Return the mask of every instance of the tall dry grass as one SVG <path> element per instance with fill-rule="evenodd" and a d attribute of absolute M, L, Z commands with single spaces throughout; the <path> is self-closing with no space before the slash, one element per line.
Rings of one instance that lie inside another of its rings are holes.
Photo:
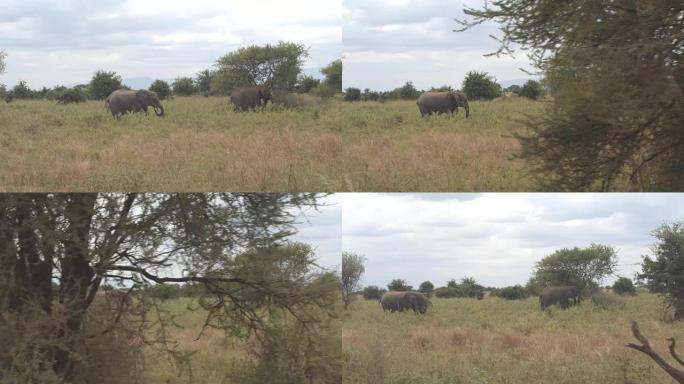
<path fill-rule="evenodd" d="M 163 118 L 143 114 L 129 115 L 116 122 L 99 102 L 63 106 L 47 101 L 18 101 L 0 106 L 0 191 L 101 191 L 105 190 L 204 191 L 208 190 L 255 191 L 341 190 L 339 160 L 342 153 L 339 114 L 331 103 L 293 110 L 279 109 L 258 113 L 234 113 L 226 98 L 181 97 L 163 102 L 167 116 Z"/>
<path fill-rule="evenodd" d="M 625 343 L 633 341 L 629 320 L 637 320 L 654 348 L 664 356 L 668 356 L 666 338 L 674 336 L 680 340 L 684 337 L 684 324 L 672 324 L 662 321 L 660 300 L 654 295 L 643 294 L 627 298 L 624 307 L 596 307 L 589 299 L 580 306 L 563 311 L 556 309 L 542 314 L 535 298 L 522 301 L 510 301 L 494 298 L 479 301 L 471 299 L 433 299 L 434 307 L 424 316 L 408 313 L 384 314 L 376 301 L 357 301 L 343 316 L 344 383 L 401 383 L 424 384 L 479 383 L 563 383 L 567 384 L 584 383 L 668 383 L 672 380 L 646 356 L 625 347 Z"/>
<path fill-rule="evenodd" d="M 378 103 L 313 102 L 311 97 L 298 97 L 293 108 L 272 108 L 262 113 L 234 113 L 224 97 L 180 97 L 163 102 L 168 116 L 161 118 L 139 114 L 114 121 L 99 101 L 67 106 L 47 101 L 17 101 L 0 105 L 0 191 L 97 191 L 112 190 L 197 191 L 216 190 L 249 191 L 509 191 L 535 189 L 526 173 L 522 162 L 508 160 L 518 147 L 517 140 L 505 136 L 523 128 L 514 119 L 541 112 L 543 103 L 519 99 L 472 103 L 470 119 L 465 120 L 462 110 L 453 120 L 442 117 L 421 118 L 413 101 Z"/>

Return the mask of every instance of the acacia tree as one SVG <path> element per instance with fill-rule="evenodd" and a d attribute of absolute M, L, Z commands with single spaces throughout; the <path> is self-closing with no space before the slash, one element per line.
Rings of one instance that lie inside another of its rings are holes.
<path fill-rule="evenodd" d="M 684 320 L 684 222 L 676 222 L 669 224 L 664 224 L 652 233 L 658 241 L 651 248 L 652 258 L 644 255 L 642 265 L 642 273 L 637 276 L 645 280 L 648 288 L 652 291 L 663 295 L 669 306 L 675 310 L 675 320 Z"/>
<path fill-rule="evenodd" d="M 365 258 L 363 256 L 349 252 L 342 252 L 342 272 L 341 283 L 344 306 L 346 310 L 351 300 L 354 292 L 360 288 L 360 280 L 365 270 L 364 263 Z"/>
<path fill-rule="evenodd" d="M 538 287 L 533 292 L 546 285 L 576 285 L 581 289 L 598 287 L 600 283 L 605 277 L 614 273 L 617 263 L 617 253 L 612 247 L 599 244 L 593 244 L 586 248 L 564 248 L 556 251 L 537 262 L 531 279 L 533 283 L 529 284 Z"/>
<path fill-rule="evenodd" d="M 109 72 L 110 71 L 98 70 L 93 76 L 89 85 L 91 96 L 95 99 L 105 99 L 115 90 L 122 88 L 122 80 L 120 75 L 113 71 Z"/>
<path fill-rule="evenodd" d="M 272 341 L 272 317 L 282 312 L 295 319 L 305 330 L 317 323 L 317 318 L 311 306 L 330 312 L 336 295 L 335 284 L 323 284 L 306 271 L 316 264 L 310 248 L 288 245 L 287 239 L 295 232 L 294 225 L 298 209 L 318 206 L 316 194 L 249 194 L 227 193 L 190 194 L 10 194 L 0 196 L 0 326 L 12 313 L 19 319 L 51 318 L 60 320 L 46 322 L 32 333 L 36 342 L 28 347 L 33 349 L 26 354 L 0 353 L 1 365 L 12 367 L 22 355 L 43 360 L 30 366 L 40 375 L 48 371 L 65 382 L 72 382 L 88 310 L 102 286 L 119 286 L 121 299 L 110 317 L 112 323 L 102 333 L 109 331 L 125 314 L 127 297 L 135 293 L 138 304 L 137 323 L 133 330 L 148 345 L 169 352 L 180 361 L 183 357 L 164 332 L 173 320 L 158 308 L 153 316 L 154 304 L 144 298 L 143 288 L 151 284 L 182 283 L 202 284 L 206 293 L 198 303 L 207 313 L 204 326 L 222 329 L 234 335 L 252 336 L 265 345 Z"/>
<path fill-rule="evenodd" d="M 288 90 L 293 90 L 297 84 L 298 77 L 302 70 L 304 60 L 308 55 L 308 51 L 303 45 L 282 41 L 275 45 L 255 46 L 243 47 L 218 59 L 215 65 L 216 71 L 215 75 L 212 79 L 212 87 L 221 93 L 228 94 L 235 86 L 257 85 L 275 89 Z"/>
<path fill-rule="evenodd" d="M 483 9 L 467 8 L 463 11 L 473 19 L 459 22 L 466 28 L 491 20 L 499 23 L 503 34 L 501 48 L 493 54 L 512 54 L 511 42 L 525 47 L 533 64 L 544 74 L 553 102 L 542 116 L 526 121 L 532 132 L 516 136 L 522 142 L 521 158 L 526 159 L 535 170 L 542 187 L 554 190 L 624 189 L 659 190 L 681 190 L 684 184 L 684 132 L 681 128 L 684 117 L 684 69 L 682 62 L 684 51 L 684 3 L 677 0 L 631 1 L 550 1 L 500 0 L 487 3 Z"/>

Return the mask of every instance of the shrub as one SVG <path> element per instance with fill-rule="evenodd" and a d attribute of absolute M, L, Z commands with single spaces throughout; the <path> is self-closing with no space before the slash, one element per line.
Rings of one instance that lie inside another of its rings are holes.
<path fill-rule="evenodd" d="M 459 288 L 457 287 L 442 287 L 435 289 L 434 294 L 436 297 L 441 298 L 451 298 L 462 297 L 463 295 Z"/>
<path fill-rule="evenodd" d="M 157 93 L 158 97 L 163 100 L 169 97 L 171 93 L 171 88 L 167 82 L 162 80 L 156 80 L 150 85 L 149 90 Z"/>
<path fill-rule="evenodd" d="M 353 102 L 354 101 L 360 101 L 361 99 L 361 90 L 357 88 L 351 87 L 350 87 L 345 90 L 344 95 L 344 100 L 347 101 Z"/>
<path fill-rule="evenodd" d="M 323 105 L 323 100 L 319 97 L 308 94 L 289 93 L 281 92 L 277 92 L 273 94 L 273 103 L 280 105 L 285 108 L 302 109 L 317 107 Z"/>
<path fill-rule="evenodd" d="M 528 98 L 534 100 L 538 99 L 542 94 L 542 89 L 540 83 L 534 80 L 528 80 L 519 91 L 520 96 Z"/>
<path fill-rule="evenodd" d="M 471 71 L 466 74 L 464 81 L 463 79 L 462 88 L 464 93 L 469 100 L 490 100 L 495 98 L 501 96 L 501 86 L 497 83 L 493 77 L 484 72 Z"/>
<path fill-rule="evenodd" d="M 87 98 L 86 93 L 80 88 L 70 88 L 72 89 L 67 89 L 57 95 L 57 103 L 62 104 L 79 103 L 86 102 Z"/>
<path fill-rule="evenodd" d="M 613 292 L 619 295 L 636 295 L 636 289 L 631 279 L 624 277 L 619 277 L 614 284 L 612 288 Z"/>
<path fill-rule="evenodd" d="M 513 286 L 502 288 L 495 291 L 495 295 L 504 299 L 511 300 L 520 300 L 528 298 L 530 296 L 530 292 L 524 287 L 520 285 Z"/>
<path fill-rule="evenodd" d="M 412 286 L 407 284 L 406 280 L 402 279 L 393 279 L 388 285 L 388 290 L 393 291 L 411 291 L 413 287 Z"/>
<path fill-rule="evenodd" d="M 175 79 L 172 85 L 174 94 L 180 96 L 189 96 L 193 94 L 197 91 L 195 84 L 192 78 L 188 77 L 181 77 L 176 79 Z"/>
<path fill-rule="evenodd" d="M 102 100 L 109 96 L 115 90 L 122 88 L 122 78 L 115 72 L 109 72 L 101 70 L 94 74 L 89 85 L 91 96 L 95 99 Z"/>
<path fill-rule="evenodd" d="M 363 289 L 362 294 L 365 300 L 376 300 L 381 298 L 382 294 L 386 292 L 386 291 L 376 286 L 368 286 Z"/>
<path fill-rule="evenodd" d="M 424 281 L 426 282 L 421 283 L 419 287 L 419 291 L 426 294 L 426 295 L 431 296 L 434 290 L 434 285 L 429 281 Z"/>

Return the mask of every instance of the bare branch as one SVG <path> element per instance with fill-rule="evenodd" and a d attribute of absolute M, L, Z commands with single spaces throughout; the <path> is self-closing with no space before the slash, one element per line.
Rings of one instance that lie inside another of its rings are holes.
<path fill-rule="evenodd" d="M 633 335 L 641 344 L 628 343 L 626 346 L 641 352 L 647 355 L 652 359 L 674 379 L 679 383 L 684 384 L 684 371 L 676 369 L 666 362 L 662 357 L 652 350 L 648 341 L 645 336 L 642 335 L 636 322 L 632 320 L 631 324 Z M 674 350 L 674 342 L 671 338 L 670 350 L 672 354 Z M 676 356 L 677 361 L 681 364 L 681 360 Z"/>

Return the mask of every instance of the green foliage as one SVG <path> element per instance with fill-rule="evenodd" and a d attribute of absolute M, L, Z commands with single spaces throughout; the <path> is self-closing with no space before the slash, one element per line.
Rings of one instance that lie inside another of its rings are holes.
<path fill-rule="evenodd" d="M 365 88 L 361 96 L 361 100 L 364 101 L 378 101 L 380 98 L 380 92 L 375 91 L 371 91 L 369 88 Z"/>
<path fill-rule="evenodd" d="M 520 285 L 514 285 L 516 286 L 511 286 L 498 289 L 493 292 L 498 297 L 509 300 L 522 300 L 527 298 L 530 296 L 530 292 L 524 287 Z"/>
<path fill-rule="evenodd" d="M 197 73 L 195 79 L 196 87 L 199 92 L 205 94 L 209 94 L 211 90 L 211 85 L 212 79 L 215 75 L 214 71 L 209 69 L 205 69 Z"/>
<path fill-rule="evenodd" d="M 506 92 L 510 92 L 517 95 L 520 95 L 522 88 L 521 86 L 517 85 L 512 85 L 505 89 Z"/>
<path fill-rule="evenodd" d="M 420 96 L 421 92 L 414 86 L 412 82 L 408 81 L 401 87 L 397 88 L 392 92 L 394 96 L 399 99 L 406 100 L 416 100 Z"/>
<path fill-rule="evenodd" d="M 315 78 L 311 76 L 304 75 L 299 78 L 296 88 L 298 92 L 303 93 L 307 93 L 321 84 L 321 80 Z"/>
<path fill-rule="evenodd" d="M 638 274 L 639 279 L 645 280 L 645 284 L 651 292 L 659 293 L 664 297 L 667 304 L 675 310 L 675 319 L 684 321 L 684 222 L 665 223 L 653 232 L 656 242 L 651 249 L 651 256 L 643 256 L 642 273 Z"/>
<path fill-rule="evenodd" d="M 215 65 L 216 69 L 216 75 L 211 86 L 213 92 L 221 94 L 229 94 L 232 89 L 238 86 L 253 85 L 261 85 L 271 89 L 294 90 L 297 83 L 298 77 L 302 70 L 303 61 L 308 55 L 308 50 L 301 44 L 280 41 L 277 45 L 251 46 L 241 48 L 218 59 Z"/>
<path fill-rule="evenodd" d="M 354 101 L 361 101 L 361 90 L 357 88 L 350 87 L 345 90 L 344 95 L 344 100 L 347 101 L 353 102 Z"/>
<path fill-rule="evenodd" d="M 539 82 L 534 80 L 528 80 L 523 86 L 518 93 L 520 96 L 528 98 L 534 100 L 536 100 L 542 96 L 542 90 L 541 86 Z"/>
<path fill-rule="evenodd" d="M 335 93 L 339 93 L 342 92 L 342 64 L 342 60 L 335 60 L 327 66 L 322 68 L 320 71 L 325 77 L 323 84 L 324 85 Z"/>
<path fill-rule="evenodd" d="M 636 295 L 636 289 L 631 279 L 624 277 L 619 277 L 613 285 L 612 289 L 616 294 L 621 295 Z"/>
<path fill-rule="evenodd" d="M 521 0 L 502 0 L 482 10 L 466 9 L 465 13 L 474 17 L 472 25 L 492 19 L 500 23 L 504 45 L 500 51 L 506 53 L 508 43 L 525 45 L 533 62 L 544 74 L 553 102 L 543 117 L 527 120 L 531 133 L 517 136 L 523 146 L 519 157 L 529 161 L 539 182 L 550 190 L 615 190 L 619 184 L 627 183 L 632 190 L 653 191 L 678 191 L 684 188 L 684 132 L 681 128 L 684 114 L 681 29 L 684 6 L 680 0 L 655 0 L 647 3 L 631 2 L 586 2 L 578 0 L 559 2 L 532 2 Z"/>
<path fill-rule="evenodd" d="M 386 292 L 385 290 L 373 285 L 364 288 L 362 292 L 364 299 L 369 300 L 376 300 L 380 299 L 382 295 Z"/>
<path fill-rule="evenodd" d="M 167 82 L 162 80 L 156 80 L 150 85 L 149 90 L 157 93 L 158 97 L 162 100 L 163 100 L 167 98 L 171 95 L 171 88 Z"/>
<path fill-rule="evenodd" d="M 407 281 L 403 279 L 393 279 L 387 286 L 388 290 L 393 291 L 411 291 L 413 287 L 410 285 L 408 285 Z"/>
<path fill-rule="evenodd" d="M 422 283 L 421 283 L 418 290 L 423 293 L 427 294 L 428 296 L 432 295 L 432 294 L 434 290 L 434 286 L 430 281 L 426 281 Z"/>
<path fill-rule="evenodd" d="M 361 255 L 350 252 L 342 252 L 342 271 L 341 280 L 343 300 L 345 309 L 346 309 L 351 301 L 354 292 L 360 288 L 360 280 L 365 270 L 364 264 L 365 258 Z"/>
<path fill-rule="evenodd" d="M 11 92 L 13 97 L 17 99 L 31 99 L 34 97 L 34 93 L 27 85 L 26 81 L 21 80 L 18 84 L 13 87 Z"/>
<path fill-rule="evenodd" d="M 434 295 L 439 298 L 452 298 L 463 297 L 463 295 L 459 287 L 452 287 L 446 286 L 448 287 L 440 287 L 434 290 Z"/>
<path fill-rule="evenodd" d="M 173 94 L 180 96 L 190 96 L 196 93 L 197 89 L 194 82 L 192 78 L 188 77 L 181 77 L 175 79 L 172 84 Z"/>
<path fill-rule="evenodd" d="M 493 77 L 484 72 L 470 71 L 466 75 L 462 83 L 462 89 L 469 101 L 480 100 L 490 100 L 501 96 L 501 86 L 497 83 Z"/>
<path fill-rule="evenodd" d="M 122 88 L 122 78 L 114 71 L 110 72 L 102 70 L 98 70 L 93 76 L 89 84 L 90 94 L 91 97 L 98 100 L 102 100 L 108 97 L 113 91 Z"/>
<path fill-rule="evenodd" d="M 576 285 L 582 290 L 588 288 L 592 289 L 598 287 L 603 279 L 614 272 L 617 265 L 617 253 L 612 247 L 598 244 L 593 244 L 587 248 L 564 248 L 556 251 L 536 263 L 532 278 L 536 280 L 537 284 L 542 286 L 551 285 Z"/>
<path fill-rule="evenodd" d="M 462 279 L 460 284 L 458 286 L 463 297 L 476 298 L 480 295 L 485 288 L 477 283 L 475 279 L 471 277 L 467 277 Z"/>
<path fill-rule="evenodd" d="M 57 102 L 60 104 L 83 103 L 87 101 L 87 96 L 83 89 L 74 87 L 74 88 L 64 90 L 58 93 Z"/>

